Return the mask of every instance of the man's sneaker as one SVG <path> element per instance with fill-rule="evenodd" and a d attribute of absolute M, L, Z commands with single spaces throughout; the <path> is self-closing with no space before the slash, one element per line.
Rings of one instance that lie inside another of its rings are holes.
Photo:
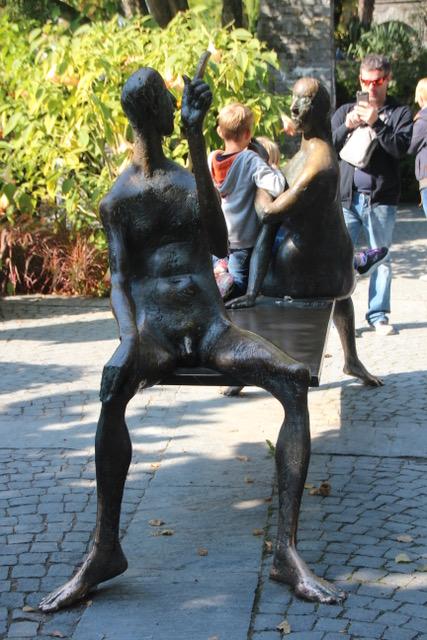
<path fill-rule="evenodd" d="M 356 268 L 357 272 L 361 275 L 369 275 L 373 270 L 375 268 L 385 260 L 388 254 L 388 250 L 385 246 L 380 248 L 377 248 L 368 250 L 360 253 L 357 257 L 357 259 L 360 263 Z"/>
<path fill-rule="evenodd" d="M 375 330 L 376 333 L 383 336 L 396 334 L 396 331 L 393 325 L 388 322 L 388 319 L 381 319 L 372 325 Z"/>

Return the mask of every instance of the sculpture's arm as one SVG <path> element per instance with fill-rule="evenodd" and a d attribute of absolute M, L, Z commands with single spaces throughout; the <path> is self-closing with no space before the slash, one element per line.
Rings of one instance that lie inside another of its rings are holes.
<path fill-rule="evenodd" d="M 129 380 L 129 371 L 137 360 L 138 346 L 138 333 L 136 323 L 134 306 L 129 291 L 129 281 L 128 264 L 123 236 L 123 228 L 118 224 L 114 224 L 112 213 L 107 205 L 101 204 L 100 211 L 103 224 L 108 240 L 110 268 L 111 274 L 111 306 L 119 328 L 120 344 L 104 368 L 101 386 L 101 400 L 104 402 L 111 399 L 115 394 L 120 393 L 125 382 Z"/>
<path fill-rule="evenodd" d="M 265 205 L 259 213 L 259 217 L 264 224 L 276 224 L 280 222 L 287 216 L 303 214 L 306 207 L 309 206 L 313 196 L 311 187 L 316 176 L 317 170 L 314 162 L 310 165 L 304 167 L 300 175 L 297 179 L 292 181 L 292 185 L 272 202 Z"/>
<path fill-rule="evenodd" d="M 208 240 L 211 253 L 219 257 L 225 257 L 228 253 L 228 238 L 227 229 L 218 194 L 214 186 L 209 170 L 207 162 L 205 143 L 202 129 L 203 121 L 212 101 L 212 95 L 208 85 L 198 78 L 192 81 L 184 76 L 185 85 L 182 102 L 182 121 L 189 145 L 198 196 L 201 220 Z"/>

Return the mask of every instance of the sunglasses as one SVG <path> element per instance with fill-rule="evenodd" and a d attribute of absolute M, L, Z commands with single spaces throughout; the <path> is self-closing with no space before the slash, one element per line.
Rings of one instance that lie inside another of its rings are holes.
<path fill-rule="evenodd" d="M 365 79 L 360 76 L 359 77 L 360 83 L 368 87 L 372 86 L 373 87 L 377 87 L 382 86 L 389 76 L 387 75 L 377 79 L 371 80 Z"/>

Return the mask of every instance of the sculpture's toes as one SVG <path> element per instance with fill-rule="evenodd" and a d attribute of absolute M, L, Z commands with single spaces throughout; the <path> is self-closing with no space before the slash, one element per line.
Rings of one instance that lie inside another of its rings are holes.
<path fill-rule="evenodd" d="M 294 590 L 297 596 L 309 601 L 322 603 L 323 604 L 340 604 L 347 598 L 347 594 L 343 590 L 339 589 L 334 585 L 323 579 L 313 576 L 308 579 L 304 579 L 297 583 Z"/>
<path fill-rule="evenodd" d="M 343 602 L 347 597 L 346 593 L 331 583 L 317 576 L 309 569 L 305 563 L 299 556 L 295 548 L 288 548 L 287 552 L 280 558 L 275 557 L 270 573 L 270 577 L 275 580 L 288 584 L 293 588 L 296 595 L 301 598 L 313 602 L 318 602 L 324 604 L 338 604 Z"/>
<path fill-rule="evenodd" d="M 58 610 L 61 608 L 69 606 L 81 599 L 89 592 L 90 586 L 79 583 L 72 579 L 42 599 L 39 605 L 40 610 L 44 612 L 53 612 Z"/>
<path fill-rule="evenodd" d="M 345 374 L 356 377 L 362 381 L 366 385 L 376 387 L 383 386 L 383 381 L 379 378 L 371 374 L 364 366 L 359 360 L 354 362 L 350 362 L 345 366 L 343 370 Z"/>
<path fill-rule="evenodd" d="M 381 379 L 370 374 L 369 373 L 367 378 L 363 379 L 364 384 L 370 386 L 379 387 L 384 385 L 384 383 Z"/>

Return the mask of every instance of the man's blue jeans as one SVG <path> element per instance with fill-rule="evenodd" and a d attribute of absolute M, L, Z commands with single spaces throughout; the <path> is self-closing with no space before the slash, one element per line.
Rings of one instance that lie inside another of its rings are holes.
<path fill-rule="evenodd" d="M 228 257 L 228 271 L 233 277 L 233 288 L 232 293 L 233 297 L 244 295 L 246 292 L 248 284 L 250 261 L 253 250 L 253 248 L 245 248 L 241 249 L 230 249 Z M 217 256 L 212 256 L 213 267 L 218 260 Z"/>
<path fill-rule="evenodd" d="M 353 196 L 351 209 L 343 208 L 345 222 L 354 246 L 363 228 L 370 248 L 391 247 L 397 207 L 393 205 L 371 205 L 370 195 L 355 192 Z M 372 274 L 370 278 L 368 311 L 365 316 L 369 324 L 373 324 L 385 318 L 390 311 L 390 299 L 392 275 L 390 254 L 386 259 Z"/>

